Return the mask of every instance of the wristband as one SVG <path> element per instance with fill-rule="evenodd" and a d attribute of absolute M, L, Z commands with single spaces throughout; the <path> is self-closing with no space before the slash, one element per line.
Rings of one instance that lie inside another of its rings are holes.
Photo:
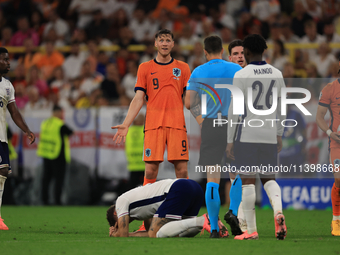
<path fill-rule="evenodd" d="M 326 132 L 326 133 L 330 138 L 330 136 L 332 132 L 332 130 L 328 129 Z"/>

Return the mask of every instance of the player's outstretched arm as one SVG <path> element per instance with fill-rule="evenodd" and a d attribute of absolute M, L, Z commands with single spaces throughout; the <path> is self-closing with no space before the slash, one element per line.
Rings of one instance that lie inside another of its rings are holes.
<path fill-rule="evenodd" d="M 328 125 L 324 118 L 327 112 L 328 108 L 324 106 L 318 105 L 318 107 L 316 117 L 316 122 L 319 128 L 323 131 L 334 140 L 338 143 L 340 143 L 340 135 L 335 132 L 333 132 L 330 130 Z M 329 130 L 331 131 L 328 131 Z"/>
<path fill-rule="evenodd" d="M 33 144 L 35 140 L 35 135 L 31 132 L 22 116 L 18 110 L 17 106 L 15 102 L 12 102 L 7 105 L 8 111 L 9 111 L 12 118 L 15 123 L 27 136 L 30 141 L 30 144 Z"/>
<path fill-rule="evenodd" d="M 127 135 L 129 126 L 130 126 L 142 107 L 143 106 L 145 93 L 141 90 L 137 90 L 135 96 L 131 102 L 129 108 L 127 115 L 124 121 L 121 125 L 119 125 L 111 127 L 113 129 L 117 129 L 117 131 L 112 140 L 117 142 L 116 143 L 120 144 L 123 139 L 124 144 L 125 143 L 126 135 Z"/>

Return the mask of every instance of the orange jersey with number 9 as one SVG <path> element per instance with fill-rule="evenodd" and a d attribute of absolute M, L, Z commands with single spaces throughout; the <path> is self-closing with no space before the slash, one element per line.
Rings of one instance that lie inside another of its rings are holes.
<path fill-rule="evenodd" d="M 331 117 L 330 123 L 330 127 L 329 128 L 334 132 L 340 132 L 340 87 L 339 78 L 331 83 L 327 84 L 322 90 L 320 94 L 319 103 L 319 105 L 326 107 L 329 109 Z M 340 144 L 339 144 L 335 141 L 332 139 L 330 139 L 330 148 L 334 148 L 336 147 L 340 148 Z"/>
<path fill-rule="evenodd" d="M 145 126 L 145 131 L 159 128 L 160 127 L 168 127 L 178 129 L 186 130 L 183 108 L 183 102 L 182 97 L 191 74 L 189 66 L 184 62 L 173 59 L 168 63 L 159 63 L 154 59 L 140 65 L 138 69 L 136 85 L 135 86 L 135 90 L 141 90 L 145 92 L 147 99 L 147 106 Z"/>

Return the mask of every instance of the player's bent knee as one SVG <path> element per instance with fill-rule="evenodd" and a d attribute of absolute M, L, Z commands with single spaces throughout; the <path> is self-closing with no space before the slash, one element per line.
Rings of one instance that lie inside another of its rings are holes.
<path fill-rule="evenodd" d="M 156 232 L 154 231 L 149 231 L 148 234 L 150 238 L 156 238 L 157 237 L 157 233 L 160 232 L 158 230 L 156 234 Z"/>
<path fill-rule="evenodd" d="M 169 237 L 163 233 L 162 234 L 161 228 L 158 232 L 157 230 L 156 237 L 159 238 L 164 238 Z"/>

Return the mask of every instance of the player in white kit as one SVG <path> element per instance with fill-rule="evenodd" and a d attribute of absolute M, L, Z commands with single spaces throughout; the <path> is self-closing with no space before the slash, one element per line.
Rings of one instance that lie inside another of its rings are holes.
<path fill-rule="evenodd" d="M 35 140 L 35 136 L 29 129 L 17 108 L 15 101 L 14 92 L 14 88 L 10 81 L 3 77 L 10 69 L 10 65 L 8 52 L 6 48 L 0 47 L 0 113 L 0 230 L 8 230 L 8 227 L 4 223 L 1 217 L 1 209 L 2 197 L 4 189 L 5 182 L 10 171 L 10 167 L 8 145 L 6 123 L 6 110 L 7 108 L 13 120 L 18 127 L 26 134 L 29 139 L 31 145 Z"/>
<path fill-rule="evenodd" d="M 235 109 L 237 110 L 234 104 L 240 101 L 239 95 L 233 93 L 228 115 L 228 120 L 229 130 L 228 135 L 227 156 L 235 160 L 233 164 L 240 170 L 240 174 L 242 181 L 242 206 L 247 224 L 247 231 L 242 234 L 235 237 L 236 240 L 254 239 L 258 239 L 258 235 L 256 226 L 255 205 L 255 174 L 258 172 L 266 175 L 261 175 L 261 179 L 274 211 L 275 233 L 276 238 L 280 240 L 284 239 L 286 235 L 285 217 L 282 213 L 281 191 L 279 186 L 275 180 L 275 176 L 273 171 L 269 171 L 269 166 L 273 170 L 277 163 L 277 154 L 282 148 L 282 139 L 283 127 L 280 125 L 282 120 L 280 98 L 281 88 L 285 87 L 284 80 L 280 71 L 262 60 L 262 54 L 267 47 L 266 42 L 262 36 L 254 34 L 246 37 L 243 42 L 244 51 L 244 55 L 248 64 L 247 66 L 235 74 L 233 84 L 241 90 L 244 96 L 244 102 L 247 107 L 241 106 L 245 111 L 240 120 L 237 114 L 233 115 Z M 251 101 L 247 101 L 251 95 Z M 236 126 L 235 123 L 243 123 Z"/>
<path fill-rule="evenodd" d="M 187 237 L 194 236 L 200 232 L 203 228 L 210 232 L 210 228 L 209 221 L 206 214 L 200 217 L 196 217 L 204 200 L 204 194 L 202 189 L 198 183 L 192 180 L 184 179 L 167 179 L 133 189 L 123 194 L 117 199 L 116 204 L 110 207 L 107 212 L 107 217 L 110 227 L 110 236 L 115 237 L 142 236 L 156 237 L 160 238 L 165 237 L 176 237 L 174 236 Z M 141 231 L 129 233 L 129 222 L 134 220 L 143 220 L 147 231 Z"/>

